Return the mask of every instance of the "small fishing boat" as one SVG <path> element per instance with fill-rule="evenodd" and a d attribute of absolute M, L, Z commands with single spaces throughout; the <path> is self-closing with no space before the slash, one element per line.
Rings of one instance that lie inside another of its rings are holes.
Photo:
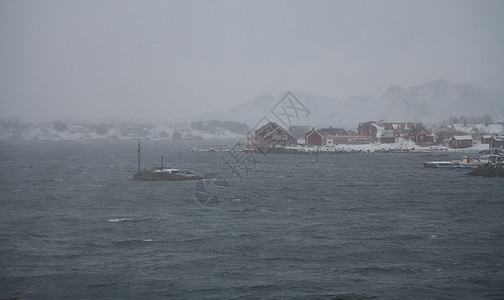
<path fill-rule="evenodd" d="M 423 163 L 424 167 L 431 168 L 470 168 L 472 169 L 477 168 L 482 165 L 483 165 L 488 162 L 488 157 L 472 158 L 466 156 L 459 160 L 443 161 L 439 161 L 425 162 Z"/>
<path fill-rule="evenodd" d="M 161 156 L 161 167 L 156 167 L 150 170 L 142 169 L 140 164 L 141 158 L 141 147 L 139 142 L 138 145 L 138 171 L 133 176 L 132 180 L 155 181 L 183 181 L 198 180 L 203 178 L 190 172 L 189 172 L 171 168 L 165 168 L 163 162 L 163 156 Z"/>

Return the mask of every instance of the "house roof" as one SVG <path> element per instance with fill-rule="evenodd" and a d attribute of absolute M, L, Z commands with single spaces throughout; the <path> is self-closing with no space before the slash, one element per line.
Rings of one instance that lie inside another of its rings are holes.
<path fill-rule="evenodd" d="M 340 134 L 340 133 L 345 130 L 342 128 L 334 128 L 331 127 L 327 128 L 320 128 L 317 130 L 319 134 L 324 135 L 333 135 Z"/>
<path fill-rule="evenodd" d="M 297 140 L 297 138 L 295 137 L 286 130 L 276 123 L 274 122 L 269 122 L 257 130 L 256 131 L 256 135 L 261 134 L 265 134 L 260 137 L 262 138 L 266 138 L 278 131 L 280 131 L 293 139 Z M 272 127 L 269 130 L 268 127 Z"/>
<path fill-rule="evenodd" d="M 469 134 L 478 132 L 482 134 L 498 134 L 504 130 L 504 126 L 501 124 L 453 124 L 452 127 L 455 131 L 460 132 L 467 133 Z"/>
<path fill-rule="evenodd" d="M 493 134 L 498 134 L 504 130 L 504 126 L 501 124 L 486 124 L 488 125 L 482 124 L 478 124 L 474 126 L 480 133 Z"/>
<path fill-rule="evenodd" d="M 316 134 L 322 137 L 322 136 L 317 130 L 313 129 L 311 130 L 307 133 L 306 132 L 305 138 L 307 138 L 311 135 L 315 133 Z"/>
<path fill-rule="evenodd" d="M 415 135 L 417 135 L 424 134 L 428 136 L 430 135 L 428 134 L 423 130 L 422 130 Z"/>
<path fill-rule="evenodd" d="M 470 136 L 454 136 L 453 138 L 458 141 L 461 140 L 472 140 L 472 137 Z"/>
<path fill-rule="evenodd" d="M 372 122 L 360 122 L 358 126 L 358 131 L 365 130 L 370 130 L 371 128 L 371 126 Z"/>

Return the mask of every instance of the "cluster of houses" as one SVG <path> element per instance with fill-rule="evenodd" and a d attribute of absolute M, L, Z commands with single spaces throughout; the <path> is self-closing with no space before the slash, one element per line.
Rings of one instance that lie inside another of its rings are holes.
<path fill-rule="evenodd" d="M 452 148 L 463 148 L 472 147 L 475 143 L 488 144 L 492 148 L 498 148 L 503 146 L 504 132 L 504 126 L 501 124 L 456 124 L 448 125 L 443 123 L 432 131 L 434 135 L 438 137 L 441 140 L 448 140 L 448 146 Z"/>
<path fill-rule="evenodd" d="M 486 144 L 493 148 L 498 147 L 504 147 L 504 126 L 500 124 L 458 124 L 448 125 L 444 123 L 430 131 L 421 123 L 403 122 L 368 121 L 370 122 L 360 122 L 356 131 L 330 127 L 317 129 L 306 126 L 290 126 L 288 130 L 273 122 L 268 123 L 255 131 L 254 142 L 259 147 L 285 147 L 300 144 L 312 146 L 333 146 L 339 144 L 395 143 L 397 139 L 411 140 L 421 147 L 435 144 L 444 144 L 452 148 L 465 148 L 472 147 L 475 143 Z"/>

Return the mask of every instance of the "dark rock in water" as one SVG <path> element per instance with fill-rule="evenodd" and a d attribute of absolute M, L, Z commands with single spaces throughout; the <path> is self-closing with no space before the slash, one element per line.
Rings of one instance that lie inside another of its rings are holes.
<path fill-rule="evenodd" d="M 498 176 L 499 177 L 504 177 L 504 165 L 501 163 L 495 164 L 491 162 L 488 163 L 484 165 L 483 165 L 478 168 L 473 170 L 469 173 L 467 175 L 475 176 L 492 177 Z"/>
<path fill-rule="evenodd" d="M 133 176 L 132 180 L 156 181 L 181 181 L 198 180 L 203 178 L 198 175 L 193 174 L 189 172 L 172 169 L 157 169 L 153 170 L 143 170 L 138 172 Z"/>

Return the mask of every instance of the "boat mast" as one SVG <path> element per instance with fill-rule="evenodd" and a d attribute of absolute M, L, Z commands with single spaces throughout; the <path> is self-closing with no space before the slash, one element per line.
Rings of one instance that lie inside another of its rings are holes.
<path fill-rule="evenodd" d="M 161 156 L 161 169 L 164 169 L 163 162 L 163 156 Z"/>
<path fill-rule="evenodd" d="M 141 170 L 141 149 L 140 140 L 138 143 L 138 148 L 137 153 L 138 151 L 138 157 L 137 161 L 138 165 L 138 172 L 142 171 Z"/>

